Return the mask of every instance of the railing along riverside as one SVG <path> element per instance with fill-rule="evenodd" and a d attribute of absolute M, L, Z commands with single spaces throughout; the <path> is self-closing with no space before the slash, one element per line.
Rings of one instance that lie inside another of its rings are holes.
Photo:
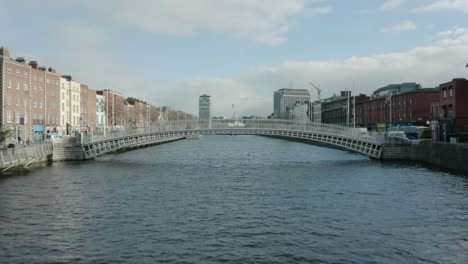
<path fill-rule="evenodd" d="M 47 142 L 45 143 L 41 143 L 26 145 L 17 145 L 16 148 L 11 148 L 0 150 L 0 168 L 7 168 L 3 170 L 5 170 L 18 165 L 22 165 L 26 166 L 37 159 L 42 159 L 47 158 L 48 155 L 52 154 L 53 149 L 51 144 L 53 143 Z"/>

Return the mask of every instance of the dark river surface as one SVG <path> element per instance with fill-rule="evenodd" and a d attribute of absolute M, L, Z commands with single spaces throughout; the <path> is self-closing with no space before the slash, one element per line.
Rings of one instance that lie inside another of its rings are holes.
<path fill-rule="evenodd" d="M 387 163 L 372 160 L 362 155 L 295 142 L 257 136 L 206 136 L 199 140 L 187 140 L 101 157 L 93 161 L 61 163 L 36 168 L 31 171 L 0 177 L 0 263 L 461 263 L 468 264 L 468 178 L 411 164 Z"/>

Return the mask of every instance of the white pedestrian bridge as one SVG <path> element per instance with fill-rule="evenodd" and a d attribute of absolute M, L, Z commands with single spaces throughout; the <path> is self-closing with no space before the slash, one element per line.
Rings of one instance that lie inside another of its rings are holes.
<path fill-rule="evenodd" d="M 172 121 L 160 122 L 156 125 L 142 129 L 112 129 L 101 135 L 90 134 L 82 135 L 80 141 L 83 149 L 84 159 L 91 159 L 110 152 L 121 151 L 177 140 L 200 135 L 253 135 L 279 137 L 329 147 L 360 153 L 376 159 L 381 159 L 383 144 L 376 136 L 372 136 L 362 130 L 343 126 L 318 123 L 302 123 L 286 120 L 263 120 L 257 119 L 235 120 L 222 120 L 206 121 L 200 120 Z"/>

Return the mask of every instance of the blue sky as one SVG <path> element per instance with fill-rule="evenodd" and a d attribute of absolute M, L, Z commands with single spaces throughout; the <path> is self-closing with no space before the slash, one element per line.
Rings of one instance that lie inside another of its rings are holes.
<path fill-rule="evenodd" d="M 239 113 L 266 115 L 272 111 L 272 95 L 274 90 L 292 85 L 296 88 L 309 88 L 308 81 L 318 82 L 324 89 L 324 97 L 351 87 L 354 82 L 356 92 L 368 93 L 389 83 L 416 81 L 427 87 L 432 87 L 456 77 L 467 77 L 468 70 L 464 67 L 468 61 L 468 0 L 274 0 L 138 0 L 132 1 L 118 0 L 48 1 L 18 0 L 0 4 L 0 30 L 3 34 L 0 45 L 9 47 L 13 55 L 38 60 L 42 64 L 55 66 L 60 73 L 72 75 L 77 81 L 88 84 L 95 89 L 114 89 L 128 96 L 137 97 L 157 105 L 166 105 L 196 114 L 198 94 L 207 93 L 213 96 L 213 112 L 217 115 L 230 115 L 231 104 L 235 103 Z"/>

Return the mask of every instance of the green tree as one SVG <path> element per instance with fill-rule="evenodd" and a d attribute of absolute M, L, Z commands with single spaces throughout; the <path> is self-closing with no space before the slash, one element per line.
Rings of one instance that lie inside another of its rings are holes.
<path fill-rule="evenodd" d="M 0 141 L 3 145 L 5 148 L 6 139 L 7 139 L 12 135 L 12 131 L 10 129 L 6 128 L 7 129 L 1 129 L 0 132 Z"/>

